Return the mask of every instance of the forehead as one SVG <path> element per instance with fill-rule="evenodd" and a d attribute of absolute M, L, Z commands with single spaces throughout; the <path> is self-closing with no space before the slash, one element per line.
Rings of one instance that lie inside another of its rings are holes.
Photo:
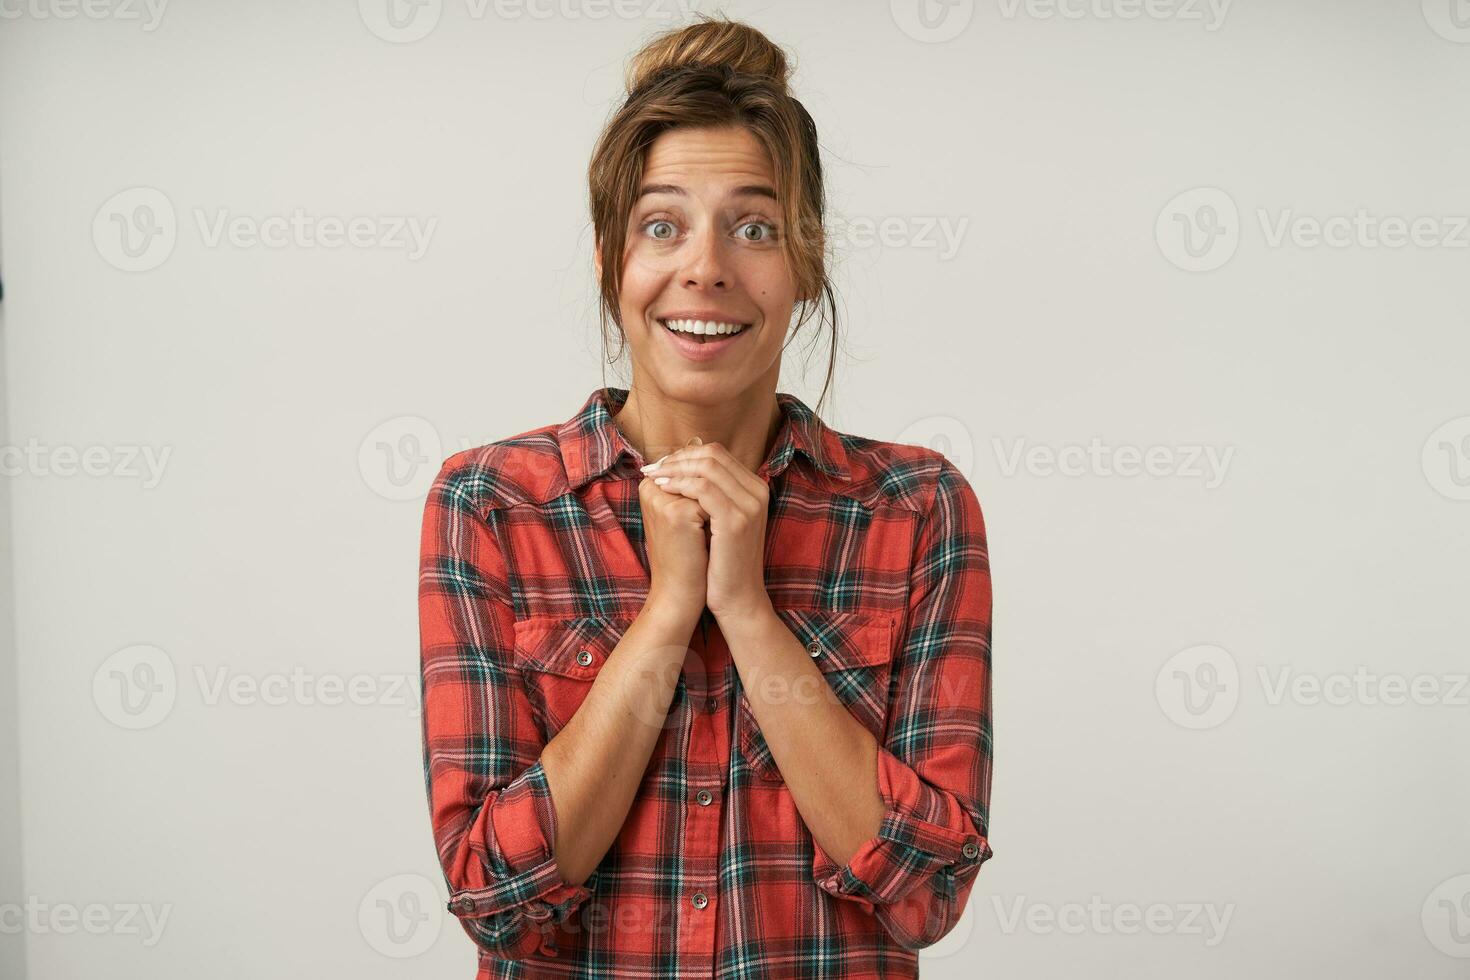
<path fill-rule="evenodd" d="M 649 149 L 644 167 L 643 184 L 676 184 L 693 190 L 697 187 L 706 191 L 727 189 L 749 184 L 770 184 L 773 180 L 773 169 L 764 146 L 744 127 L 700 128 L 684 127 L 669 130 L 659 135 Z"/>

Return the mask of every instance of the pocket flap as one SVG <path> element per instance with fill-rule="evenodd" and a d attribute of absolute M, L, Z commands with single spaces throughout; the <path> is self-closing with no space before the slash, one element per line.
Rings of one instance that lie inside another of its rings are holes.
<path fill-rule="evenodd" d="M 558 618 L 554 617 L 536 617 L 515 622 L 516 646 L 516 665 L 523 669 L 579 679 L 593 679 L 626 630 L 626 624 L 599 617 Z"/>
<path fill-rule="evenodd" d="M 844 706 L 882 742 L 887 724 L 888 693 L 895 617 L 887 613 L 777 609 L 777 614 L 806 647 L 830 688 Z M 739 700 L 739 737 L 743 755 L 760 778 L 776 782 L 782 778 L 750 704 L 750 692 L 742 691 Z"/>
<path fill-rule="evenodd" d="M 813 661 L 822 672 L 881 666 L 890 662 L 892 654 L 891 644 L 893 617 L 886 613 L 868 613 L 857 611 L 823 611 L 776 609 L 777 613 L 806 648 Z"/>

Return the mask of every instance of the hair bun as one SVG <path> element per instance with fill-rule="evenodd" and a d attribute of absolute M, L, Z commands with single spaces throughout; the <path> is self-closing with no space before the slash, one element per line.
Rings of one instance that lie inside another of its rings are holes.
<path fill-rule="evenodd" d="M 758 30 L 746 24 L 701 16 L 701 20 L 694 24 L 664 32 L 645 45 L 631 58 L 627 71 L 627 90 L 630 94 L 660 74 L 685 67 L 726 67 L 737 73 L 769 79 L 785 92 L 789 77 L 788 61 L 782 49 Z"/>

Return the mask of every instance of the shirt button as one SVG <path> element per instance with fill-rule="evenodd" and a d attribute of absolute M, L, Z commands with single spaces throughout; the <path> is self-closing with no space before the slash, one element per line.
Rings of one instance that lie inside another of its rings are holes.
<path fill-rule="evenodd" d="M 718 708 L 718 703 L 716 699 L 711 698 L 706 701 L 706 711 L 711 714 L 717 713 Z"/>
<path fill-rule="evenodd" d="M 589 665 L 593 661 L 593 656 L 589 650 L 584 649 L 577 655 L 577 660 L 580 665 L 585 666 Z"/>
<path fill-rule="evenodd" d="M 807 645 L 807 650 L 811 657 L 815 658 L 820 655 L 822 649 L 820 644 L 814 641 Z"/>
<path fill-rule="evenodd" d="M 697 802 L 702 806 L 709 806 L 714 798 L 708 790 L 700 790 L 696 795 Z"/>
<path fill-rule="evenodd" d="M 473 911 L 474 907 L 474 903 L 472 899 L 468 898 L 463 898 L 458 900 L 454 904 L 458 911 L 465 913 Z"/>
<path fill-rule="evenodd" d="M 964 857 L 970 860 L 974 860 L 978 855 L 980 850 L 977 844 L 973 841 L 967 841 L 962 847 L 962 853 Z"/>
<path fill-rule="evenodd" d="M 692 897 L 692 903 L 696 909 L 704 909 L 708 904 L 708 899 L 705 893 L 701 892 L 696 892 Z"/>

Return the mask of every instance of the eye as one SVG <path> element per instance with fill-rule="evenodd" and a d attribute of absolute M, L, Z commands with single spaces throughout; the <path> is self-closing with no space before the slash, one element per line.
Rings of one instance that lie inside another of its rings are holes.
<path fill-rule="evenodd" d="M 645 231 L 657 228 L 661 226 L 666 230 L 666 234 L 655 233 L 651 236 L 657 240 L 667 240 L 675 234 L 676 230 L 672 222 L 666 219 L 655 219 L 645 223 L 643 227 Z"/>
<path fill-rule="evenodd" d="M 764 221 L 753 220 L 743 223 L 740 227 L 739 233 L 742 240 L 753 242 L 770 242 L 776 237 L 778 229 L 774 224 Z M 753 235 L 745 230 L 752 228 L 765 229 L 764 234 L 757 234 Z"/>

